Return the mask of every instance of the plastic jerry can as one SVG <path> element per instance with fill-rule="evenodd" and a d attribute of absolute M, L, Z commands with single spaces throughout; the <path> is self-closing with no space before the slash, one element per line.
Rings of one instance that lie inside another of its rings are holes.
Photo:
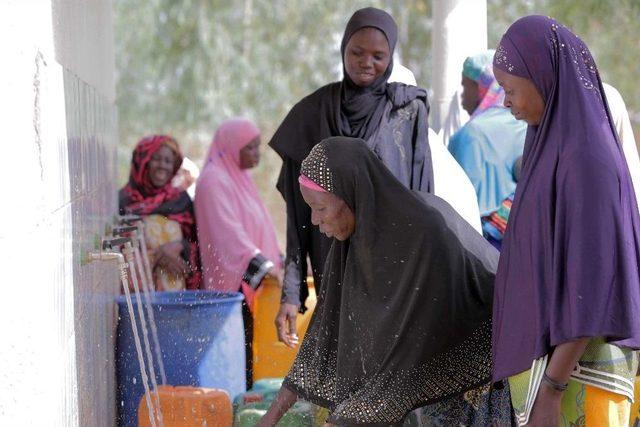
<path fill-rule="evenodd" d="M 308 402 L 299 401 L 286 412 L 278 423 L 276 427 L 316 427 L 315 417 L 316 407 Z M 254 427 L 266 412 L 271 404 L 267 402 L 260 402 L 256 403 L 250 403 L 239 408 L 235 416 L 234 423 L 234 427 Z"/>
<path fill-rule="evenodd" d="M 235 397 L 233 403 L 234 411 L 241 407 L 251 403 L 260 403 L 262 402 L 271 403 L 280 389 L 283 379 L 284 378 L 264 378 L 255 382 L 250 390 L 245 393 L 241 393 Z"/>
<path fill-rule="evenodd" d="M 253 377 L 254 381 L 266 378 L 276 378 L 286 376 L 295 358 L 300 344 L 296 348 L 292 349 L 278 341 L 274 320 L 279 310 L 282 289 L 275 280 L 265 279 L 256 294 L 254 316 L 253 357 Z M 301 344 L 308 327 L 316 304 L 316 295 L 312 277 L 306 279 L 309 286 L 309 296 L 306 302 L 307 310 L 304 315 L 298 314 L 296 323 L 297 333 Z"/>
<path fill-rule="evenodd" d="M 164 427 L 206 426 L 211 427 L 231 427 L 233 420 L 233 411 L 231 401 L 227 392 L 223 390 L 185 386 L 176 386 L 162 385 L 157 388 Z M 138 422 L 140 427 L 150 427 L 149 411 L 145 396 L 140 401 L 138 412 Z M 156 403 L 155 396 L 156 392 L 152 391 L 151 396 L 152 404 Z"/>

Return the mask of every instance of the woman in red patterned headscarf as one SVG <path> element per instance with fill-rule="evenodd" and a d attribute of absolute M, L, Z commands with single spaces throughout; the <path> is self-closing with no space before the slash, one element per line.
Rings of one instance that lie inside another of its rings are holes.
<path fill-rule="evenodd" d="M 193 205 L 187 193 L 173 186 L 171 182 L 180 167 L 183 158 L 177 143 L 172 137 L 164 135 L 155 135 L 146 137 L 139 141 L 133 153 L 129 181 L 119 192 L 119 209 L 121 214 L 135 214 L 143 217 L 146 225 L 145 232 L 152 260 L 156 289 L 163 290 L 198 289 L 201 283 L 201 274 Z"/>

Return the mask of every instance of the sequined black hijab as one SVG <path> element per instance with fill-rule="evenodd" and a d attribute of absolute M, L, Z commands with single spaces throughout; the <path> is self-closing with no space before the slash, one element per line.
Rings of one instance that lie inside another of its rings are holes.
<path fill-rule="evenodd" d="M 345 242 L 334 240 L 326 260 L 321 291 L 311 325 L 284 386 L 304 398 L 332 410 L 329 422 L 341 425 L 388 425 L 401 421 L 409 410 L 459 394 L 488 382 L 491 374 L 491 311 L 494 275 L 497 264 L 497 252 L 444 201 L 430 194 L 419 194 L 406 189 L 359 139 L 335 137 L 326 139 L 316 146 L 302 165 L 302 173 L 316 183 L 345 201 L 356 216 L 355 233 Z"/>

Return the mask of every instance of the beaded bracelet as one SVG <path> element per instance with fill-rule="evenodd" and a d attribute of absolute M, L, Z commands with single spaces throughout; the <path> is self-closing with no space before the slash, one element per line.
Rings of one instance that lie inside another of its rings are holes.
<path fill-rule="evenodd" d="M 568 385 L 568 383 L 563 384 L 556 382 L 547 376 L 546 372 L 544 372 L 542 377 L 542 381 L 544 382 L 556 391 L 563 392 L 567 389 Z"/>

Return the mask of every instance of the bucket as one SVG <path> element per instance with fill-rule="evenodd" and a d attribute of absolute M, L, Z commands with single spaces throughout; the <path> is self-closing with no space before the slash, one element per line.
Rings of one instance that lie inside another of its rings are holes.
<path fill-rule="evenodd" d="M 212 291 L 183 291 L 179 292 L 154 292 L 150 294 L 168 384 L 175 386 L 187 385 L 225 390 L 232 398 L 238 394 L 245 392 L 245 351 L 241 303 L 244 297 L 239 293 L 224 293 Z M 144 391 L 129 314 L 124 296 L 118 296 L 117 300 L 119 312 L 116 349 L 117 401 L 120 426 L 137 426 L 137 409 Z M 141 328 L 135 298 L 133 299 L 136 320 L 142 340 Z M 160 384 L 159 371 L 154 352 L 154 363 L 158 384 Z"/>

